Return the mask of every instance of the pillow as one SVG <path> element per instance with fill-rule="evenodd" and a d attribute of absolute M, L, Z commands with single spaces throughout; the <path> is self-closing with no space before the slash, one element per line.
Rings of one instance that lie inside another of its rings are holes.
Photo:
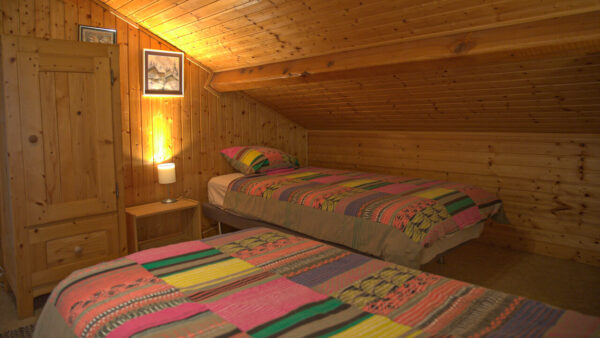
<path fill-rule="evenodd" d="M 299 163 L 296 157 L 290 154 L 284 152 L 277 149 L 264 147 L 254 147 L 259 151 L 266 157 L 268 161 L 263 163 L 263 164 L 258 170 L 260 173 L 267 172 L 273 170 L 283 169 L 288 168 L 299 168 Z"/>
<path fill-rule="evenodd" d="M 224 149 L 221 152 L 225 159 L 237 170 L 245 174 L 250 174 L 258 172 L 265 172 L 271 170 L 286 168 L 295 168 L 299 166 L 297 159 L 292 155 L 288 154 L 276 149 L 258 146 L 238 146 Z"/>
<path fill-rule="evenodd" d="M 260 152 L 250 147 L 236 146 L 238 147 L 232 147 L 221 150 L 221 153 L 231 166 L 238 171 L 245 174 L 251 174 L 256 172 L 264 163 L 264 162 L 268 162 L 267 158 Z"/>

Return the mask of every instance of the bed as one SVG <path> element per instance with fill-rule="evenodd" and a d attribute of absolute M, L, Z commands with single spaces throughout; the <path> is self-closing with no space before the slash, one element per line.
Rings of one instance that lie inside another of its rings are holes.
<path fill-rule="evenodd" d="M 375 259 L 308 239 L 264 228 L 253 228 L 197 241 L 186 242 L 143 251 L 74 272 L 53 289 L 33 332 L 36 337 L 80 337 L 171 336 L 333 336 L 523 336 L 598 336 L 600 332 L 600 318 L 561 309 L 521 297 L 510 295 Z"/>
<path fill-rule="evenodd" d="M 312 167 L 276 170 L 265 173 L 245 175 L 237 173 L 213 177 L 208 184 L 208 196 L 212 208 L 205 207 L 204 214 L 216 221 L 222 222 L 243 229 L 244 217 L 252 222 L 261 221 L 266 225 L 274 225 L 321 240 L 342 245 L 388 261 L 415 268 L 430 261 L 440 254 L 465 242 L 480 236 L 486 222 L 493 220 L 500 223 L 508 223 L 504 215 L 501 201 L 483 189 L 461 183 Z"/>

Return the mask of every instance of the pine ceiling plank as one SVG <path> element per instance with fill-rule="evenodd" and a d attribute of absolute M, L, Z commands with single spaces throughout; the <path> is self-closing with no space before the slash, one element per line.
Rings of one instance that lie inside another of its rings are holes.
<path fill-rule="evenodd" d="M 502 24 L 511 24 L 551 17 L 562 11 L 573 14 L 598 9 L 598 4 L 590 4 L 590 1 L 574 2 L 583 7 L 574 10 L 557 4 L 541 5 L 536 2 L 535 6 L 528 5 L 531 1 L 523 1 L 510 8 L 510 15 L 500 12 L 492 12 L 489 4 L 472 7 L 480 12 L 468 12 L 472 8 L 465 7 L 463 11 L 456 11 L 449 13 L 433 10 L 434 15 L 414 14 L 407 21 L 402 17 L 382 19 L 353 25 L 348 21 L 327 19 L 318 21 L 322 26 L 314 26 L 304 23 L 291 25 L 292 36 L 281 29 L 270 29 L 269 31 L 277 35 L 279 39 L 273 39 L 273 35 L 263 33 L 251 38 L 211 49 L 206 47 L 202 51 L 210 51 L 211 59 L 204 61 L 217 70 L 227 70 L 221 65 L 237 63 L 237 69 L 250 62 L 257 64 L 271 63 L 274 58 L 281 60 L 297 59 L 301 57 L 327 54 L 333 51 L 341 51 L 379 44 L 383 41 L 392 42 L 401 39 L 413 39 L 437 36 L 460 32 L 492 27 Z M 375 31 L 380 26 L 379 22 L 386 25 L 387 31 Z M 366 14 L 360 18 L 365 21 Z M 539 10 L 541 14 L 536 14 L 535 10 Z M 529 12 L 522 10 L 529 8 Z"/>
<path fill-rule="evenodd" d="M 420 60 L 425 61 L 452 57 L 522 49 L 582 41 L 596 41 L 600 39 L 600 31 L 597 26 L 600 21 L 600 12 L 588 13 L 481 31 L 471 33 L 467 35 L 462 34 L 422 40 L 412 41 L 372 48 L 328 55 L 237 70 L 216 73 L 211 83 L 212 87 L 218 91 L 226 91 L 243 90 L 268 86 L 274 81 L 284 82 L 294 78 L 302 77 L 308 79 L 314 74 L 391 64 Z"/>
<path fill-rule="evenodd" d="M 523 23 L 544 18 L 588 11 L 600 8 L 600 0 L 551 0 L 547 1 L 527 0 L 497 0 L 492 2 L 483 0 L 431 0 L 427 1 L 407 0 L 402 1 L 318 0 L 291 1 L 285 0 L 102 0 L 114 8 L 122 9 L 121 13 L 131 18 L 213 69 L 219 71 L 315 56 L 384 44 L 404 39 L 420 39 L 427 36 L 444 35 L 459 31 L 468 31 L 505 24 Z"/>
<path fill-rule="evenodd" d="M 198 30 L 207 28 L 211 28 L 220 25 L 225 25 L 220 32 L 226 32 L 235 28 L 228 25 L 230 21 L 238 19 L 248 21 L 247 16 L 251 13 L 265 9 L 276 5 L 276 0 L 272 0 L 267 2 L 263 1 L 251 0 L 253 1 L 246 1 L 235 6 L 227 7 L 229 6 L 215 7 L 211 8 L 212 14 L 208 11 L 203 11 L 201 16 L 199 13 L 196 21 L 184 25 L 180 25 L 176 28 L 165 33 L 165 38 L 176 40 L 179 45 L 184 46 L 190 39 L 195 40 L 201 39 L 202 35 L 198 34 Z"/>

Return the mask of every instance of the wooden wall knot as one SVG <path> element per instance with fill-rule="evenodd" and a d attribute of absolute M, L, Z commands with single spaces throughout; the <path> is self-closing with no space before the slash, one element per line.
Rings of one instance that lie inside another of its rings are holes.
<path fill-rule="evenodd" d="M 471 50 L 475 47 L 475 43 L 472 41 L 466 40 L 462 40 L 456 44 L 453 50 L 454 54 L 460 54 L 465 53 Z"/>
<path fill-rule="evenodd" d="M 570 206 L 560 201 L 556 201 L 557 205 L 558 204 L 560 205 L 550 210 L 552 214 L 557 215 L 558 212 L 563 211 L 570 210 L 571 208 Z"/>

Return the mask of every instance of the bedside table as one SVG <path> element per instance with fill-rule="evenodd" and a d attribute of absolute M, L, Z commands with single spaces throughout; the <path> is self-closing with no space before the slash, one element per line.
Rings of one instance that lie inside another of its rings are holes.
<path fill-rule="evenodd" d="M 130 253 L 145 249 L 197 239 L 201 239 L 201 224 L 199 202 L 191 199 L 181 198 L 174 203 L 166 204 L 161 202 L 157 202 L 125 208 L 127 224 L 128 245 Z M 139 231 L 156 227 L 157 220 L 164 220 L 168 218 L 175 219 L 178 223 L 176 232 L 154 235 L 150 232 L 146 231 L 143 239 L 139 241 Z M 178 215 L 181 220 L 176 220 Z"/>

